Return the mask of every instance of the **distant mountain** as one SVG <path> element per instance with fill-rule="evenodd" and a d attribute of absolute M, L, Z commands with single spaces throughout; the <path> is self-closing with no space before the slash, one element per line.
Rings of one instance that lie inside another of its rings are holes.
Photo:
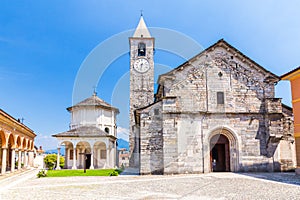
<path fill-rule="evenodd" d="M 53 149 L 51 150 L 47 150 L 46 149 L 45 154 L 57 154 L 57 149 Z M 63 146 L 60 150 L 60 155 L 64 156 L 65 154 L 65 149 Z"/>
<path fill-rule="evenodd" d="M 123 139 L 119 138 L 118 140 L 117 138 L 117 146 L 118 144 L 117 148 L 118 150 L 122 148 L 127 148 L 125 149 L 129 150 L 129 142 Z"/>

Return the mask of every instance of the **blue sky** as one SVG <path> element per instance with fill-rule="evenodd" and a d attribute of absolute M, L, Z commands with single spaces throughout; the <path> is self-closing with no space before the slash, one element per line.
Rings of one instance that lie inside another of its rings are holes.
<path fill-rule="evenodd" d="M 46 149 L 55 148 L 55 140 L 50 137 L 52 134 L 68 130 L 70 115 L 65 109 L 73 103 L 72 97 L 74 83 L 80 67 L 89 54 L 100 44 L 112 37 L 136 27 L 142 9 L 146 23 L 150 27 L 154 27 L 171 29 L 190 37 L 205 48 L 223 38 L 232 45 L 262 66 L 276 74 L 281 75 L 300 65 L 299 57 L 300 37 L 300 14 L 298 10 L 300 6 L 300 2 L 296 0 L 290 0 L 287 4 L 283 1 L 263 0 L 241 1 L 237 0 L 221 1 L 203 1 L 199 0 L 179 1 L 161 1 L 157 0 L 149 1 L 106 1 L 92 0 L 86 1 L 56 0 L 32 1 L 0 0 L 0 108 L 16 118 L 25 118 L 24 123 L 37 133 L 36 145 L 42 145 Z M 99 97 L 110 103 L 115 103 L 120 108 L 121 113 L 118 118 L 118 126 L 126 131 L 128 127 L 127 101 L 120 101 L 119 95 L 126 97 L 126 87 L 127 73 L 129 69 L 129 55 L 126 53 L 121 55 L 111 63 L 99 79 L 97 90 Z M 159 73 L 181 64 L 185 60 L 167 52 L 157 51 L 155 55 L 155 62 L 161 65 Z M 276 87 L 276 97 L 282 97 L 285 104 L 291 105 L 289 83 L 280 83 Z M 115 96 L 112 92 L 117 86 L 119 93 Z M 92 85 L 86 93 L 91 95 L 93 91 Z M 100 60 L 104 59 L 105 55 L 99 55 Z M 118 48 L 116 44 L 110 48 Z"/>

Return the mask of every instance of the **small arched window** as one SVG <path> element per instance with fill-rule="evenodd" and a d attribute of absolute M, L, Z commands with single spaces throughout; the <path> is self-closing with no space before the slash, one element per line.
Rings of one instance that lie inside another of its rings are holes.
<path fill-rule="evenodd" d="M 138 46 L 138 56 L 145 56 L 146 54 L 146 47 L 145 43 L 139 43 Z"/>
<path fill-rule="evenodd" d="M 105 130 L 105 132 L 109 134 L 109 130 L 110 131 L 108 127 L 107 127 L 103 130 Z"/>

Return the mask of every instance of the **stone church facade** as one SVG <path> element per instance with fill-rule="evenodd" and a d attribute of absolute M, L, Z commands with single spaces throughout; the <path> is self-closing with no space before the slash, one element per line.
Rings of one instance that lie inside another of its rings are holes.
<path fill-rule="evenodd" d="M 203 173 L 215 171 L 284 171 L 293 170 L 295 166 L 295 152 L 293 132 L 293 118 L 292 109 L 282 104 L 280 98 L 275 98 L 275 84 L 281 80 L 278 76 L 265 69 L 222 39 L 178 67 L 165 74 L 160 75 L 158 81 L 158 88 L 153 101 L 140 99 L 140 104 L 134 107 L 133 100 L 139 98 L 139 94 L 130 89 L 131 110 L 130 108 L 131 124 L 130 146 L 131 154 L 130 166 L 138 168 L 140 174 L 166 174 Z M 147 58 L 147 54 L 139 55 L 131 47 L 131 87 L 140 85 L 132 80 L 145 78 L 144 74 L 154 69 L 154 65 L 149 64 L 147 72 L 135 70 L 134 63 L 139 59 L 147 59 L 149 63 L 153 63 L 153 53 Z M 136 41 L 137 45 L 147 39 L 151 38 L 150 33 L 147 37 L 135 34 L 130 40 Z M 145 25 L 141 26 L 142 17 L 135 33 L 145 33 Z M 150 86 L 153 79 L 147 75 Z M 145 87 L 140 90 L 150 90 Z"/>

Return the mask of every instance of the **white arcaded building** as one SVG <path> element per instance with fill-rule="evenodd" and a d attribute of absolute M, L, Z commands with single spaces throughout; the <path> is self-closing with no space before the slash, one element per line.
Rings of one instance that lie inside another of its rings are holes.
<path fill-rule="evenodd" d="M 84 167 L 85 163 L 87 168 L 91 169 L 102 168 L 114 168 L 116 165 L 116 137 L 117 131 L 116 120 L 116 116 L 119 112 L 119 110 L 101 99 L 94 93 L 92 96 L 73 106 L 66 109 L 71 113 L 70 130 L 52 136 L 58 138 L 58 156 L 60 153 L 60 149 L 63 145 L 65 148 L 65 164 L 64 168 L 69 169 L 79 169 Z"/>

